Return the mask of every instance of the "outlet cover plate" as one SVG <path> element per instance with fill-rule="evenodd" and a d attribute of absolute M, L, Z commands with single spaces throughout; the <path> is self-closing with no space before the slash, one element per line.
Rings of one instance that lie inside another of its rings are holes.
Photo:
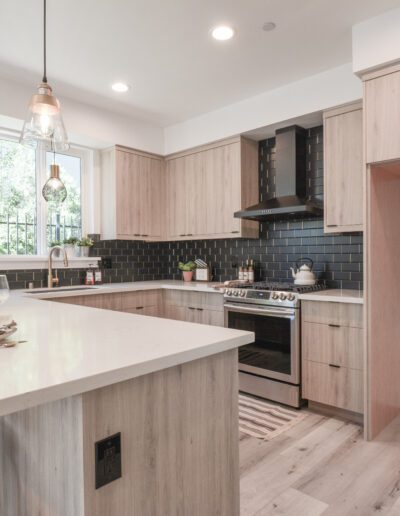
<path fill-rule="evenodd" d="M 97 489 L 121 477 L 122 476 L 121 455 L 121 432 L 113 435 L 95 443 L 95 487 Z"/>

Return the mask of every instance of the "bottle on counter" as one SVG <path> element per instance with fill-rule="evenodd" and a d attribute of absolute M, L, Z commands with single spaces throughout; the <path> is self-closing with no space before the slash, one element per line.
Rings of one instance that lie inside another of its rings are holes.
<path fill-rule="evenodd" d="M 94 273 L 94 282 L 97 286 L 98 285 L 103 283 L 102 276 L 102 270 L 98 267 L 96 267 Z"/>
<path fill-rule="evenodd" d="M 243 274 L 244 274 L 243 270 L 243 266 L 241 266 L 240 265 L 238 274 L 238 278 L 241 282 L 244 279 Z"/>
<path fill-rule="evenodd" d="M 246 259 L 246 264 L 243 268 L 243 279 L 244 281 L 248 281 L 249 280 L 248 271 L 248 262 Z"/>
<path fill-rule="evenodd" d="M 254 264 L 253 260 L 250 260 L 250 263 L 248 269 L 248 280 L 250 283 L 254 283 L 255 276 L 254 273 Z"/>
<path fill-rule="evenodd" d="M 85 285 L 94 285 L 95 283 L 95 278 L 94 273 L 93 264 L 89 264 L 89 267 L 86 272 L 85 279 Z"/>

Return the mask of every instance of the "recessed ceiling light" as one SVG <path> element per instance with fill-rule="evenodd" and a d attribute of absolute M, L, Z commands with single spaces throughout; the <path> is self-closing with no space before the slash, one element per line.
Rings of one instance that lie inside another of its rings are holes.
<path fill-rule="evenodd" d="M 273 22 L 265 22 L 263 26 L 262 27 L 263 30 L 268 32 L 274 30 L 276 28 L 276 24 Z"/>
<path fill-rule="evenodd" d="M 113 84 L 112 85 L 111 87 L 113 91 L 122 93 L 127 92 L 130 88 L 128 84 L 121 82 L 117 82 Z"/>
<path fill-rule="evenodd" d="M 230 27 L 225 25 L 215 27 L 212 31 L 212 34 L 213 38 L 220 41 L 224 41 L 228 40 L 232 38 L 234 34 L 234 30 Z"/>

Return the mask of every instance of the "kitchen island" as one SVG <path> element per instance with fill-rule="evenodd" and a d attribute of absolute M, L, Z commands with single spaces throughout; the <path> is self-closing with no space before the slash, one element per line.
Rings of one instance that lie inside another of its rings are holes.
<path fill-rule="evenodd" d="M 15 292 L 2 311 L 12 313 L 19 326 L 16 338 L 23 341 L 14 348 L 0 348 L 0 475 L 0 515 L 5 516 L 40 516 L 171 515 L 239 515 L 237 347 L 253 341 L 253 334 L 222 328 L 46 301 Z M 107 447 L 113 436 L 121 440 L 119 445 Z M 118 475 L 119 459 L 121 463 L 121 477 L 99 486 Z"/>

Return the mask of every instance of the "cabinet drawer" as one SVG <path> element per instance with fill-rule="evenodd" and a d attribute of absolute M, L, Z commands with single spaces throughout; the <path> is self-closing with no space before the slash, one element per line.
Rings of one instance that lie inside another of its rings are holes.
<path fill-rule="evenodd" d="M 301 301 L 301 310 L 303 322 L 307 322 L 325 324 L 330 324 L 342 326 L 361 328 L 363 327 L 363 306 L 359 304 L 349 303 L 317 301 Z"/>
<path fill-rule="evenodd" d="M 362 370 L 363 368 L 363 329 L 344 326 L 330 326 L 328 325 L 304 322 L 302 328 L 302 354 L 304 360 L 337 365 Z"/>
<path fill-rule="evenodd" d="M 128 292 L 121 294 L 122 310 L 134 309 L 140 307 L 144 307 L 157 306 L 161 304 L 161 292 L 158 290 L 149 290 L 145 291 L 138 291 Z"/>
<path fill-rule="evenodd" d="M 302 397 L 309 400 L 359 413 L 363 413 L 363 372 L 359 370 L 342 367 L 337 368 L 324 364 L 303 360 L 302 365 Z"/>
<path fill-rule="evenodd" d="M 219 293 L 198 292 L 194 291 L 189 292 L 171 289 L 171 290 L 163 290 L 164 300 L 165 304 L 176 306 L 203 308 L 212 310 L 223 311 L 223 295 Z"/>

